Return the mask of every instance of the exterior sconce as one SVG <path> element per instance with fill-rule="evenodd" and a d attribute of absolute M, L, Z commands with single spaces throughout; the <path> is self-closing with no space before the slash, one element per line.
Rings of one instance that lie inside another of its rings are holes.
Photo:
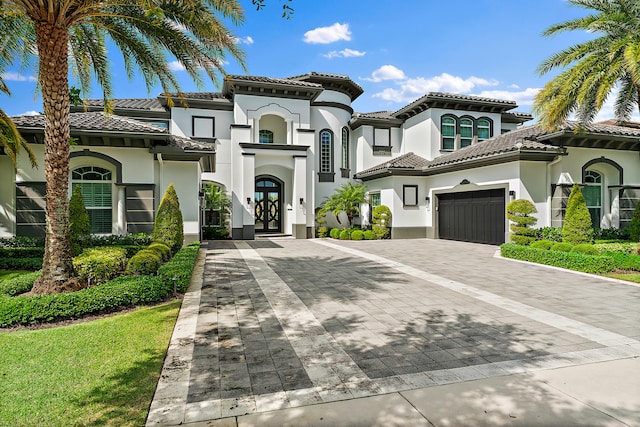
<path fill-rule="evenodd" d="M 509 197 L 511 201 L 515 200 L 516 196 L 516 192 L 514 190 L 510 190 L 509 193 Z"/>
<path fill-rule="evenodd" d="M 301 206 L 302 205 L 304 204 L 304 198 L 302 197 L 301 196 L 299 200 Z"/>
<path fill-rule="evenodd" d="M 426 195 L 425 200 L 428 204 L 430 202 L 430 198 L 431 197 L 427 196 Z"/>
<path fill-rule="evenodd" d="M 247 200 L 247 204 L 250 205 L 251 203 L 251 199 L 252 198 L 248 197 L 245 199 Z"/>

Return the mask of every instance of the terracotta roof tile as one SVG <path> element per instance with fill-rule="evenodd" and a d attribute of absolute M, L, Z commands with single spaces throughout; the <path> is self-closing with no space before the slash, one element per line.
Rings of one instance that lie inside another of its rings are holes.
<path fill-rule="evenodd" d="M 146 110 L 151 111 L 165 111 L 164 107 L 161 104 L 156 98 L 117 98 L 111 100 L 114 108 L 122 109 Z M 104 104 L 104 99 L 88 99 L 83 102 L 88 107 L 96 107 L 103 108 Z"/>
<path fill-rule="evenodd" d="M 360 178 L 372 175 L 376 175 L 377 173 L 392 169 L 419 170 L 430 162 L 412 152 L 408 153 L 400 156 L 360 172 L 355 175 L 356 178 Z"/>
<path fill-rule="evenodd" d="M 83 130 L 113 132 L 150 133 L 159 134 L 166 134 L 168 130 L 126 117 L 106 114 L 102 112 L 85 112 L 83 113 L 70 113 L 70 126 L 72 130 Z M 33 115 L 31 116 L 16 116 L 11 118 L 18 127 L 44 127 L 45 119 L 44 115 Z"/>

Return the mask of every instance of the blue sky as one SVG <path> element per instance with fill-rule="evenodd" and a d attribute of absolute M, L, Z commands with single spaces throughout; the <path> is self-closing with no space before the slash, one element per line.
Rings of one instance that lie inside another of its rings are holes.
<path fill-rule="evenodd" d="M 516 100 L 519 105 L 518 111 L 529 112 L 534 95 L 553 75 L 539 76 L 535 68 L 552 53 L 595 36 L 585 33 L 568 33 L 544 38 L 541 33 L 552 24 L 588 14 L 587 10 L 572 6 L 565 0 L 406 0 L 399 2 L 376 0 L 292 0 L 295 12 L 289 20 L 280 18 L 282 0 L 266 0 L 267 7 L 257 12 L 249 0 L 242 0 L 246 14 L 245 24 L 233 30 L 247 56 L 248 74 L 272 77 L 286 77 L 314 71 L 348 75 L 366 91 L 353 104 L 357 112 L 367 112 L 398 109 L 430 91 L 441 91 Z M 42 111 L 41 101 L 37 92 L 33 69 L 16 68 L 3 75 L 12 92 L 12 97 L 0 95 L 0 106 L 11 115 Z M 140 79 L 127 80 L 118 52 L 114 49 L 111 54 L 115 97 L 122 98 L 155 96 L 161 91 L 158 86 L 149 93 Z M 192 83 L 185 72 L 176 67 L 184 91 L 216 91 L 220 89 L 210 82 L 200 89 Z M 231 74 L 245 74 L 237 63 L 229 61 L 225 70 Z M 598 118 L 612 118 L 611 107 L 607 105 Z M 96 85 L 88 98 L 102 97 Z"/>

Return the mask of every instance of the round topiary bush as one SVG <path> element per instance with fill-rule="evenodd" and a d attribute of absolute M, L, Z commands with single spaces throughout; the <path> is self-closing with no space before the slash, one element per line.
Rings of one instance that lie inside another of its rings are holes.
<path fill-rule="evenodd" d="M 342 240 L 349 240 L 350 238 L 350 231 L 347 229 L 343 229 L 345 230 L 340 231 L 339 235 L 339 239 Z"/>
<path fill-rule="evenodd" d="M 351 234 L 351 240 L 363 240 L 364 238 L 364 232 L 361 230 L 354 230 Z"/>
<path fill-rule="evenodd" d="M 160 242 L 170 247 L 173 255 L 182 247 L 184 238 L 183 227 L 183 220 L 180 208 L 178 197 L 173 184 L 170 184 L 167 189 L 159 205 L 152 234 L 152 240 L 155 242 Z"/>
<path fill-rule="evenodd" d="M 598 255 L 599 251 L 597 247 L 592 244 L 578 244 L 572 248 L 570 252 L 591 255 Z"/>
<path fill-rule="evenodd" d="M 514 243 L 522 245 L 527 245 L 536 240 L 537 230 L 531 227 L 533 225 L 537 222 L 537 218 L 530 215 L 538 212 L 535 206 L 531 201 L 524 199 L 517 199 L 510 202 L 506 208 L 506 215 L 509 220 L 514 223 L 509 226 L 512 232 L 510 238 Z"/>
<path fill-rule="evenodd" d="M 391 221 L 392 217 L 391 210 L 387 206 L 383 205 L 379 205 L 374 208 L 372 215 L 372 229 L 378 239 L 384 239 L 388 237 L 390 233 Z"/>
<path fill-rule="evenodd" d="M 576 183 L 573 187 L 567 202 L 566 212 L 564 220 L 563 231 L 563 242 L 567 242 L 576 245 L 584 243 L 593 243 L 593 235 L 592 220 L 583 195 L 579 187 Z"/>
<path fill-rule="evenodd" d="M 166 245 L 162 243 L 158 242 L 153 242 L 153 243 L 149 245 L 147 249 L 153 251 L 160 256 L 163 262 L 165 262 L 171 259 L 171 249 Z"/>
<path fill-rule="evenodd" d="M 142 275 L 155 275 L 162 263 L 162 259 L 156 252 L 148 249 L 144 249 L 140 251 L 129 260 L 126 270 L 126 274 L 135 275 L 133 274 Z"/>
<path fill-rule="evenodd" d="M 548 240 L 538 240 L 533 242 L 528 245 L 532 248 L 536 248 L 541 249 L 550 250 L 552 246 L 556 243 Z"/>
<path fill-rule="evenodd" d="M 316 229 L 316 234 L 318 238 L 324 238 L 328 235 L 329 231 L 327 227 L 323 226 L 321 226 Z"/>
<path fill-rule="evenodd" d="M 567 242 L 557 242 L 551 246 L 550 250 L 554 251 L 569 252 L 570 252 L 573 247 L 573 245 Z"/>
<path fill-rule="evenodd" d="M 371 230 L 365 230 L 363 234 L 365 240 L 375 240 L 376 238 L 376 234 Z"/>
<path fill-rule="evenodd" d="M 330 237 L 336 239 L 338 239 L 340 235 L 341 230 L 337 228 L 332 228 L 330 232 Z"/>

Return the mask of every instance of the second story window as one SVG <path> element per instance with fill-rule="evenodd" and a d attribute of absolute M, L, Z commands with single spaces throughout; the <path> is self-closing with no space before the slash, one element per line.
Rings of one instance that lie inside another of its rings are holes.
<path fill-rule="evenodd" d="M 272 144 L 273 142 L 273 132 L 269 130 L 260 130 L 259 133 L 259 143 L 264 144 Z"/>
<path fill-rule="evenodd" d="M 456 120 L 452 117 L 443 117 L 442 120 L 441 133 L 442 131 L 442 150 L 447 151 L 451 151 L 455 149 L 456 122 Z"/>
<path fill-rule="evenodd" d="M 472 144 L 486 140 L 492 137 L 492 132 L 493 123 L 491 119 L 486 117 L 476 118 L 469 116 L 458 117 L 452 114 L 448 114 L 441 117 L 441 136 L 442 138 L 441 151 L 452 151 L 470 146 Z"/>
<path fill-rule="evenodd" d="M 342 129 L 342 177 L 349 177 L 349 133 L 348 128 L 344 127 Z"/>
<path fill-rule="evenodd" d="M 332 138 L 332 133 L 328 130 L 324 130 L 320 132 L 320 173 L 330 173 L 333 171 L 332 158 L 333 155 L 332 150 L 333 143 Z"/>
<path fill-rule="evenodd" d="M 466 147 L 472 144 L 473 140 L 473 123 L 472 119 L 466 118 L 460 119 L 460 148 Z"/>
<path fill-rule="evenodd" d="M 488 139 L 491 137 L 491 124 L 489 120 L 485 119 L 479 119 L 477 122 L 477 136 L 478 142 Z"/>

